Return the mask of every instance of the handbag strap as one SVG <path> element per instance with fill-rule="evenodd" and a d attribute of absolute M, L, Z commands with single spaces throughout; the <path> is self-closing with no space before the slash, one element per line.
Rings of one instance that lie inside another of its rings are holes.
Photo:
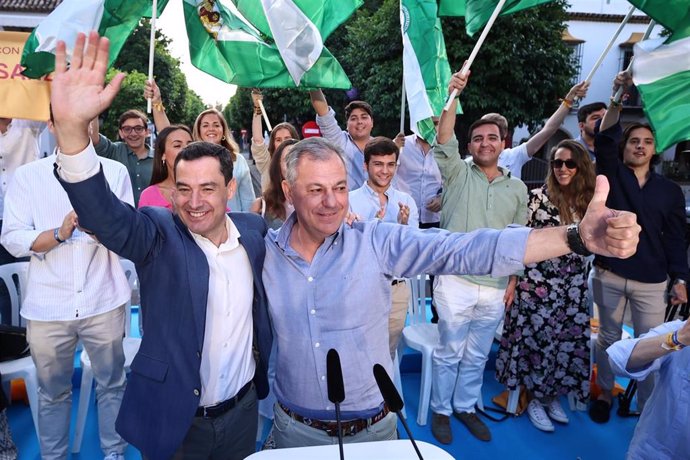
<path fill-rule="evenodd" d="M 488 419 L 495 422 L 500 422 L 504 421 L 509 418 L 512 414 L 501 408 L 486 407 L 482 410 L 478 405 L 475 405 L 476 412 L 482 415 Z M 502 415 L 499 417 L 494 417 L 487 412 L 497 413 Z"/>

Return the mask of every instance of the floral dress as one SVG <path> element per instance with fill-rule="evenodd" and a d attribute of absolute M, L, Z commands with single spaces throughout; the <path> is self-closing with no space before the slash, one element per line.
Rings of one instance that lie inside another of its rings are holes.
<path fill-rule="evenodd" d="M 496 375 L 498 380 L 512 390 L 522 385 L 538 399 L 547 400 L 553 397 L 572 393 L 577 401 L 586 402 L 589 398 L 590 350 L 589 311 L 586 298 L 587 290 L 588 259 L 573 253 L 526 266 L 524 275 L 517 284 L 514 303 L 507 314 L 496 363 Z M 538 228 L 561 225 L 557 207 L 550 202 L 544 187 L 530 191 L 528 207 L 529 211 L 528 226 Z"/>

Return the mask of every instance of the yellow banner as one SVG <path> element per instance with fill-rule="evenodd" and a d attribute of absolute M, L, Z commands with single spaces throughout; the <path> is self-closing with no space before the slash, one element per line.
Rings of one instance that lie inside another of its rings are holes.
<path fill-rule="evenodd" d="M 37 80 L 29 79 L 21 75 L 22 67 L 20 63 L 23 47 L 30 33 L 0 31 L 0 117 L 7 118 L 20 118 L 41 121 L 47 121 L 49 117 L 50 85 L 50 76 Z"/>

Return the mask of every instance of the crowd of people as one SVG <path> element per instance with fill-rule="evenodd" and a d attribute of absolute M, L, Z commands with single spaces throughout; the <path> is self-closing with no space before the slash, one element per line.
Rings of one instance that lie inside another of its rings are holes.
<path fill-rule="evenodd" d="M 633 456 L 665 448 L 672 456 L 688 452 L 687 440 L 667 449 L 653 435 L 649 412 L 664 410 L 649 373 L 661 369 L 660 385 L 671 385 L 668 366 L 686 368 L 690 330 L 680 322 L 663 325 L 667 284 L 673 304 L 687 302 L 688 266 L 686 256 L 684 199 L 679 187 L 653 171 L 654 141 L 651 127 L 637 123 L 621 130 L 619 103 L 582 105 L 578 111 L 580 137 L 560 142 L 549 153 L 550 168 L 543 186 L 530 191 L 520 179 L 521 166 L 546 144 L 589 85 L 577 83 L 538 133 L 516 148 L 505 148 L 509 125 L 501 114 L 490 113 L 470 125 L 467 158 L 463 160 L 455 133 L 457 100 L 436 119 L 437 135 L 432 145 L 418 135 L 373 138 L 374 110 L 366 101 L 352 101 L 345 107 L 346 129 L 341 128 L 322 91 L 309 92 L 322 137 L 300 140 L 295 126 L 281 122 L 263 139 L 261 93 L 253 92 L 252 153 L 261 177 L 260 197 L 255 195 L 248 166 L 221 112 L 211 108 L 200 113 L 192 128 L 168 121 L 162 96 L 154 80 L 147 83 L 144 97 L 151 99 L 157 136 L 151 156 L 147 117 L 135 109 L 120 116 L 117 143 L 98 133 L 98 118 L 118 92 L 122 74 L 104 86 L 109 41 L 95 34 L 78 36 L 69 67 L 65 62 L 65 43 L 58 44 L 49 126 L 59 146 L 47 159 L 26 158 L 2 187 L 4 207 L 1 242 L 13 257 L 31 257 L 27 291 L 22 308 L 39 384 L 39 439 L 42 458 L 67 458 L 73 358 L 79 339 L 92 359 L 97 387 L 100 440 L 105 459 L 119 460 L 129 442 L 147 458 L 244 458 L 254 452 L 260 400 L 272 401 L 273 426 L 265 447 L 280 448 L 332 444 L 340 429 L 346 443 L 397 439 L 397 417 L 384 403 L 371 371 L 379 363 L 392 375 L 410 297 L 406 279 L 421 274 L 432 275 L 434 313 L 441 339 L 433 352 L 432 433 L 440 444 L 452 443 L 451 416 L 455 416 L 478 440 L 491 441 L 491 431 L 475 411 L 496 330 L 504 318 L 495 377 L 509 389 L 528 391 L 528 417 L 538 430 L 554 431 L 554 422 L 569 423 L 559 398 L 567 394 L 583 404 L 590 400 L 590 297 L 596 302 L 601 323 L 596 349 L 600 395 L 590 405 L 589 416 L 597 423 L 609 421 L 614 372 L 642 379 L 638 403 L 644 415 L 630 449 Z M 118 256 L 134 261 L 140 282 L 144 336 L 127 378 L 123 371 L 124 306 L 130 293 Z M 339 351 L 347 397 L 341 406 L 342 423 L 339 428 L 327 386 L 326 354 L 330 348 Z M 623 315 L 629 305 L 636 336 L 652 331 L 638 346 L 612 344 L 620 339 Z M 470 75 L 455 73 L 447 89 L 462 94 Z M 614 85 L 629 85 L 628 74 L 620 74 Z M 26 141 L 10 148 L 32 150 Z"/>

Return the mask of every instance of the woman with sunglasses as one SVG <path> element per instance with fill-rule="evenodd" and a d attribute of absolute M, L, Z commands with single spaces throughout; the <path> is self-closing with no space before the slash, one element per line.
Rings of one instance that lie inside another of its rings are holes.
<path fill-rule="evenodd" d="M 496 363 L 497 379 L 513 391 L 524 385 L 530 399 L 527 410 L 529 418 L 539 430 L 554 431 L 552 420 L 568 424 L 568 418 L 559 401 L 559 396 L 572 394 L 576 400 L 586 404 L 589 397 L 590 354 L 589 337 L 589 323 L 590 315 L 586 299 L 589 264 L 586 257 L 572 253 L 565 256 L 526 266 L 522 277 L 517 284 L 514 303 L 507 313 Z M 595 184 L 594 167 L 587 152 L 580 144 L 572 140 L 563 140 L 553 149 L 551 164 L 544 186 L 529 192 L 528 226 L 539 228 L 576 223 L 582 218 L 593 195 Z"/>

